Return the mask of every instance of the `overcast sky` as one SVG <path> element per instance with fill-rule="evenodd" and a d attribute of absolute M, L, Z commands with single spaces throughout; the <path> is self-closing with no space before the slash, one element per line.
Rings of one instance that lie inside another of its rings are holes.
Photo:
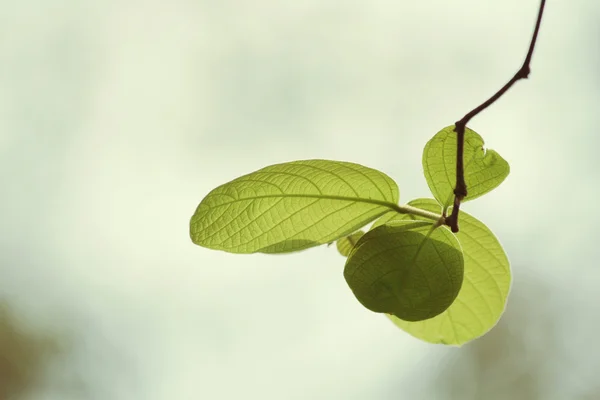
<path fill-rule="evenodd" d="M 344 260 L 333 248 L 321 247 L 290 255 L 234 255 L 193 246 L 188 236 L 188 222 L 198 203 L 214 187 L 266 165 L 299 159 L 323 158 L 355 162 L 384 171 L 399 183 L 401 202 L 429 195 L 420 165 L 425 141 L 490 96 L 515 73 L 525 56 L 538 7 L 538 0 L 475 1 L 219 0 L 0 1 L 0 296 L 25 326 L 57 336 L 65 344 L 26 399 L 151 399 L 480 399 L 479 384 L 498 394 L 513 387 L 500 373 L 464 357 L 491 337 L 458 349 L 425 344 L 399 330 L 385 318 L 360 306 L 342 278 Z M 599 173 L 600 4 L 594 0 L 549 1 L 529 79 L 521 82 L 469 125 L 511 164 L 511 174 L 497 190 L 463 208 L 489 225 L 504 245 L 513 266 L 513 289 L 505 322 L 495 335 L 523 346 L 513 353 L 525 376 L 541 374 L 535 390 L 540 399 L 583 398 L 597 383 L 600 352 L 595 344 L 600 326 L 598 217 L 594 203 L 600 194 Z M 447 391 L 446 370 L 463 386 Z"/>

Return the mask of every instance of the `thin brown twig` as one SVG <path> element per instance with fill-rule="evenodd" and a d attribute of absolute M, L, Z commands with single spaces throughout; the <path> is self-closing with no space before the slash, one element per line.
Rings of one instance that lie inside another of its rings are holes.
<path fill-rule="evenodd" d="M 527 55 L 523 64 L 513 77 L 498 91 L 486 101 L 468 113 L 460 120 L 456 122 L 454 131 L 457 133 L 457 150 L 456 173 L 456 183 L 454 191 L 455 198 L 451 215 L 446 218 L 446 223 L 451 229 L 455 233 L 459 231 L 458 222 L 458 216 L 461 202 L 467 195 L 467 187 L 465 182 L 463 158 L 464 150 L 464 138 L 466 126 L 470 120 L 495 102 L 517 82 L 522 79 L 527 79 L 531 71 L 530 66 L 533 53 L 536 44 L 546 0 L 541 0 L 540 6 L 536 23 L 532 38 Z"/>

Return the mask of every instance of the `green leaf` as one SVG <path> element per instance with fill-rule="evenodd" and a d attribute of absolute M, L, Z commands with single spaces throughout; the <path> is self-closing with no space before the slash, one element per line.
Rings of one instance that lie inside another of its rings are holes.
<path fill-rule="evenodd" d="M 204 247 L 236 253 L 280 253 L 300 250 L 334 241 L 353 232 L 391 209 L 397 207 L 399 196 L 398 188 L 394 181 L 382 172 L 353 163 L 323 160 L 304 160 L 269 166 L 236 179 L 213 190 L 200 203 L 190 221 L 190 235 L 193 242 Z"/>
<path fill-rule="evenodd" d="M 457 135 L 454 131 L 454 125 L 445 128 L 438 132 L 425 146 L 422 161 L 426 180 L 433 195 L 446 210 L 453 203 L 454 193 L 453 193 L 456 181 Z M 462 202 L 477 198 L 499 186 L 508 175 L 510 170 L 509 165 L 496 151 L 488 149 L 486 152 L 483 147 L 484 143 L 480 135 L 466 127 L 464 146 L 464 171 L 468 194 Z"/>
<path fill-rule="evenodd" d="M 351 251 L 360 238 L 366 233 L 362 229 L 352 234 L 344 237 L 337 240 L 336 245 L 338 252 L 343 256 L 348 257 Z"/>
<path fill-rule="evenodd" d="M 459 243 L 451 232 L 443 226 L 433 230 L 433 223 L 418 221 L 399 221 L 377 227 L 364 235 L 355 246 L 347 260 L 344 272 L 345 279 L 359 301 L 367 308 L 376 312 L 392 314 L 402 319 L 410 321 L 418 321 L 434 317 L 448 308 L 457 296 L 463 280 L 463 258 Z"/>
<path fill-rule="evenodd" d="M 456 235 L 462 247 L 465 265 L 463 285 L 455 301 L 445 312 L 429 320 L 418 322 L 406 322 L 392 316 L 389 317 L 395 324 L 412 335 L 427 342 L 460 345 L 479 337 L 489 331 L 497 322 L 504 311 L 511 284 L 511 274 L 509 261 L 501 245 L 491 231 L 482 222 L 463 211 L 459 212 L 460 230 Z M 439 205 L 434 199 L 418 199 L 409 203 L 409 205 L 435 212 L 439 211 Z M 394 220 L 419 219 L 418 217 L 394 213 L 388 213 L 379 219 L 389 223 Z"/>

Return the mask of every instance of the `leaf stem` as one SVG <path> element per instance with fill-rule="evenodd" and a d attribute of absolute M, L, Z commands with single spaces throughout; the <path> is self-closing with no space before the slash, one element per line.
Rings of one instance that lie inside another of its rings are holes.
<path fill-rule="evenodd" d="M 410 214 L 419 216 L 436 221 L 441 225 L 446 225 L 446 219 L 443 215 L 428 211 L 415 207 L 407 205 L 397 205 L 393 210 L 397 212 L 403 214 Z"/>
<path fill-rule="evenodd" d="M 474 117 L 494 103 L 518 81 L 522 79 L 527 79 L 531 70 L 530 65 L 533 53 L 536 44 L 546 0 L 541 0 L 537 19 L 535 27 L 526 58 L 522 66 L 510 80 L 505 85 L 486 101 L 468 113 L 460 120 L 455 123 L 455 130 L 457 136 L 456 183 L 454 193 L 455 194 L 452 214 L 446 218 L 446 223 L 451 229 L 455 233 L 459 231 L 458 222 L 458 215 L 461 202 L 467 195 L 467 187 L 465 182 L 463 161 L 465 128 L 469 121 Z"/>

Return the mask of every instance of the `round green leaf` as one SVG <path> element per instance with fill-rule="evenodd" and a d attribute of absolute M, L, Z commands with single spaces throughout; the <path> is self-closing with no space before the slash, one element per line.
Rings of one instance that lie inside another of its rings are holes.
<path fill-rule="evenodd" d="M 426 180 L 433 195 L 446 210 L 453 202 L 456 179 L 457 135 L 453 125 L 440 130 L 427 144 L 424 149 L 422 161 Z M 464 171 L 468 194 L 463 201 L 472 200 L 492 190 L 501 184 L 508 175 L 510 170 L 509 164 L 494 150 L 483 150 L 484 142 L 481 135 L 466 127 L 464 145 Z"/>
<path fill-rule="evenodd" d="M 236 179 L 213 190 L 200 203 L 190 221 L 190 235 L 193 242 L 204 247 L 236 253 L 280 253 L 300 250 L 334 241 L 355 231 L 397 205 L 399 197 L 398 188 L 394 181 L 382 172 L 353 163 L 323 160 L 305 160 L 269 166 Z"/>
<path fill-rule="evenodd" d="M 360 238 L 366 233 L 362 229 L 352 234 L 344 237 L 337 240 L 336 245 L 338 252 L 343 256 L 348 257 L 351 251 Z"/>
<path fill-rule="evenodd" d="M 344 272 L 345 279 L 359 301 L 367 308 L 376 312 L 392 314 L 399 318 L 409 321 L 419 321 L 434 317 L 448 308 L 457 296 L 463 280 L 463 258 L 459 243 L 451 232 L 443 226 L 433 230 L 431 222 L 413 221 L 399 221 L 377 227 L 364 235 L 354 247 L 347 260 Z"/>
<path fill-rule="evenodd" d="M 412 335 L 427 342 L 460 345 L 477 338 L 489 331 L 498 321 L 504 311 L 511 284 L 511 274 L 509 261 L 500 243 L 490 230 L 480 221 L 461 210 L 459 215 L 460 229 L 456 236 L 460 243 L 464 254 L 464 282 L 456 300 L 445 312 L 429 320 L 418 322 L 403 321 L 393 316 L 388 316 L 395 324 Z M 418 199 L 409 203 L 409 205 L 435 212 L 439 211 L 440 205 L 433 199 Z M 420 218 L 396 213 L 387 213 L 379 219 L 387 223 L 396 220 L 416 219 Z"/>

